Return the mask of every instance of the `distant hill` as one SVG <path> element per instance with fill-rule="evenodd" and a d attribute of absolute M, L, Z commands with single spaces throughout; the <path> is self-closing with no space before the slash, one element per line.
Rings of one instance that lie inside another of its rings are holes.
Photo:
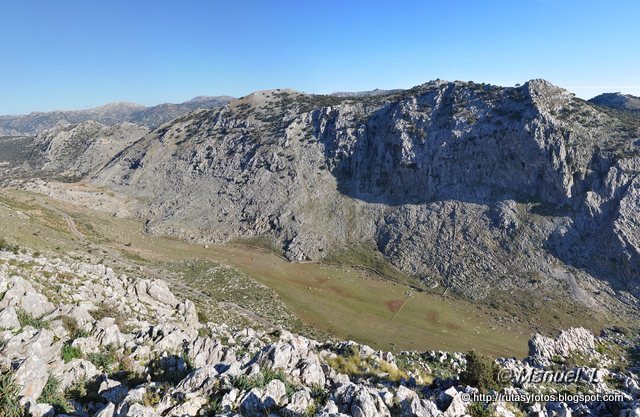
<path fill-rule="evenodd" d="M 46 112 L 33 112 L 27 115 L 16 115 L 0 116 L 0 136 L 34 135 L 45 130 L 58 126 L 72 125 L 90 121 L 94 121 L 106 125 L 113 125 L 125 122 L 129 122 L 145 126 L 150 128 L 154 128 L 164 123 L 197 109 L 208 109 L 218 107 L 229 102 L 233 98 L 225 96 L 213 97 L 200 96 L 186 102 L 177 104 L 167 103 L 150 107 L 146 107 L 133 103 L 120 102 L 116 103 L 111 103 L 101 106 L 85 110 L 58 111 Z"/>
<path fill-rule="evenodd" d="M 618 93 L 603 93 L 589 100 L 590 103 L 600 106 L 612 108 L 618 110 L 623 110 L 640 111 L 640 97 Z"/>

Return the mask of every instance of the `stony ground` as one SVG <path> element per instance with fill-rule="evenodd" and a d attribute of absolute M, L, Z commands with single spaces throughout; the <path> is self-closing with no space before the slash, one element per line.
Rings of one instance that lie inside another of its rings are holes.
<path fill-rule="evenodd" d="M 573 415 L 640 416 L 640 383 L 637 352 L 638 340 L 625 328 L 608 329 L 599 338 L 584 329 L 569 329 L 553 339 L 537 335 L 530 342 L 529 356 L 523 360 L 510 358 L 493 361 L 469 354 L 441 352 L 382 352 L 353 342 L 315 341 L 278 328 L 257 331 L 216 322 L 216 317 L 203 318 L 192 301 L 174 295 L 165 281 L 130 277 L 103 265 L 79 262 L 63 257 L 47 257 L 5 244 L 0 254 L 0 405 L 3 416 L 17 416 L 26 411 L 34 416 L 72 415 L 83 416 L 193 416 L 197 415 L 374 416 L 568 416 Z M 502 392 L 589 392 L 622 394 L 623 401 L 612 403 L 467 403 L 464 395 L 493 389 Z M 500 384 L 495 372 L 530 368 L 598 370 L 596 380 L 568 384 Z"/>

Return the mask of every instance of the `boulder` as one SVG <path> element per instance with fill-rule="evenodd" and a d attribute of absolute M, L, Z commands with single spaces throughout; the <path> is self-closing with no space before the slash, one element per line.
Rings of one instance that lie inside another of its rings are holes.
<path fill-rule="evenodd" d="M 371 391 L 365 387 L 351 383 L 349 384 L 340 386 L 334 391 L 333 396 L 340 412 L 351 415 L 355 417 L 371 417 L 390 416 L 390 412 L 379 395 L 375 391 Z"/>
<path fill-rule="evenodd" d="M 62 341 L 54 342 L 54 336 L 53 332 L 47 329 L 35 329 L 32 327 L 26 327 L 18 334 L 9 339 L 2 350 L 3 355 L 11 359 L 22 359 L 30 356 L 34 356 L 46 363 L 51 362 L 60 357 L 62 346 Z"/>
<path fill-rule="evenodd" d="M 24 311 L 35 318 L 40 318 L 51 312 L 55 309 L 54 305 L 48 301 L 46 297 L 36 291 L 29 281 L 17 276 L 13 276 L 9 278 L 0 275 L 0 293 L 4 292 L 4 295 L 0 301 L 0 310 L 11 306 Z"/>
<path fill-rule="evenodd" d="M 274 379 L 267 384 L 264 388 L 263 395 L 261 399 L 264 410 L 274 410 L 282 406 L 288 402 L 285 384 L 281 380 Z"/>
<path fill-rule="evenodd" d="M 106 380 L 102 381 L 100 385 L 98 390 L 98 394 L 103 398 L 113 404 L 118 404 L 128 395 L 129 389 L 118 381 L 112 380 L 107 378 Z"/>
<path fill-rule="evenodd" d="M 31 417 L 53 417 L 55 414 L 55 410 L 51 405 L 47 404 L 41 404 L 39 403 L 29 407 L 29 413 Z"/>
<path fill-rule="evenodd" d="M 5 308 L 0 311 L 0 329 L 7 330 L 16 330 L 22 327 L 19 320 L 15 308 L 12 306 L 10 306 Z"/>
<path fill-rule="evenodd" d="M 30 356 L 22 361 L 15 372 L 14 379 L 16 384 L 21 387 L 20 392 L 20 402 L 22 405 L 29 404 L 36 404 L 36 400 L 40 397 L 41 393 L 47 382 L 49 376 L 47 371 L 46 364 L 36 356 Z"/>
<path fill-rule="evenodd" d="M 109 402 L 108 404 L 101 409 L 95 413 L 93 417 L 113 417 L 114 415 L 115 410 L 115 406 L 113 403 Z"/>
<path fill-rule="evenodd" d="M 184 393 L 207 392 L 214 387 L 217 382 L 218 373 L 216 369 L 213 365 L 208 365 L 203 367 L 202 367 L 195 370 L 190 373 L 177 385 L 176 390 Z"/>
<path fill-rule="evenodd" d="M 81 380 L 89 380 L 96 376 L 100 373 L 93 363 L 83 359 L 74 359 L 64 365 L 60 377 L 61 386 L 63 389 L 68 387 Z"/>

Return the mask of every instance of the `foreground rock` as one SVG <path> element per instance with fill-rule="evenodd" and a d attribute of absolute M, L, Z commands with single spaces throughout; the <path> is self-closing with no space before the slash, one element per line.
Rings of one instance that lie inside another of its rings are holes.
<path fill-rule="evenodd" d="M 621 396 L 617 403 L 593 402 L 552 402 L 515 405 L 506 403 L 470 404 L 464 397 L 485 388 L 468 386 L 467 357 L 458 353 L 434 352 L 402 352 L 395 355 L 352 342 L 319 342 L 284 331 L 258 331 L 198 322 L 194 304 L 177 298 L 162 280 L 132 279 L 104 266 L 0 252 L 0 287 L 4 292 L 0 313 L 8 327 L 0 331 L 0 367 L 19 388 L 19 402 L 34 416 L 68 415 L 105 417 L 148 416 L 244 415 L 249 417 L 265 415 L 387 417 L 464 416 L 485 408 L 496 415 L 566 416 L 570 415 L 633 416 L 639 413 L 640 380 L 637 366 L 623 358 L 625 349 L 633 348 L 632 339 L 614 330 L 595 337 L 585 329 L 569 329 L 554 339 L 536 335 L 530 343 L 530 356 L 524 360 L 502 359 L 490 366 L 512 371 L 554 368 L 591 370 L 590 366 L 610 365 L 609 369 L 596 370 L 597 378 L 581 380 L 564 387 L 555 383 L 533 384 L 515 381 L 500 390 L 504 393 L 534 393 L 576 389 Z M 55 305 L 44 296 L 53 285 L 57 289 Z M 30 306 L 24 300 L 38 300 L 38 306 Z"/>

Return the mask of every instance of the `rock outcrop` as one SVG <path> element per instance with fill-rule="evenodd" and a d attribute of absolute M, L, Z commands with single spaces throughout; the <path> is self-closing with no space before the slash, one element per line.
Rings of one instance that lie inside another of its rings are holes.
<path fill-rule="evenodd" d="M 163 281 L 131 278 L 103 265 L 88 264 L 0 251 L 0 288 L 11 297 L 0 306 L 2 317 L 11 317 L 19 311 L 17 324 L 10 318 L 11 329 L 0 329 L 0 369 L 5 376 L 0 382 L 18 387 L 16 400 L 33 416 L 91 416 L 104 417 L 221 415 L 255 417 L 267 415 L 299 416 L 410 417 L 460 417 L 483 411 L 502 417 L 518 415 L 545 416 L 569 415 L 632 416 L 640 412 L 637 365 L 617 355 L 637 341 L 624 336 L 617 330 L 609 330 L 597 338 L 584 329 L 568 329 L 553 340 L 537 335 L 532 339 L 530 356 L 524 360 L 500 359 L 492 365 L 503 372 L 531 368 L 531 363 L 543 370 L 564 366 L 567 371 L 578 367 L 587 373 L 589 365 L 575 363 L 575 354 L 610 368 L 597 370 L 597 378 L 585 379 L 563 387 L 553 383 L 535 385 L 505 380 L 500 394 L 526 394 L 573 389 L 618 396 L 621 401 L 536 402 L 532 404 L 470 403 L 469 396 L 480 390 L 467 384 L 462 373 L 469 365 L 463 354 L 442 352 L 380 352 L 354 342 L 315 341 L 283 330 L 263 331 L 236 328 L 222 323 L 199 323 L 190 301 L 177 298 Z M 47 307 L 41 310 L 28 310 L 22 300 L 36 300 Z M 14 395 L 8 385 L 1 386 L 3 394 Z M 51 303 L 45 294 L 55 295 L 56 303 Z"/>

